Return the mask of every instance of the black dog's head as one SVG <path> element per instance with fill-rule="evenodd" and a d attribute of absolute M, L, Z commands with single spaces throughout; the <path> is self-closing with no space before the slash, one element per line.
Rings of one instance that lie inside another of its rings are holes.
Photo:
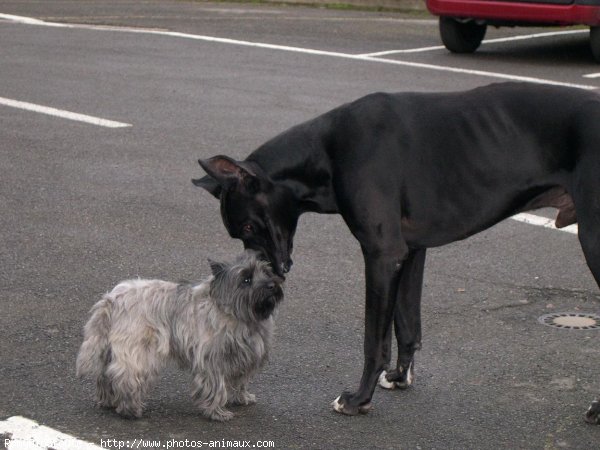
<path fill-rule="evenodd" d="M 199 179 L 192 180 L 195 185 L 204 188 L 220 200 L 222 220 L 231 237 L 242 240 L 245 248 L 257 251 L 270 262 L 275 272 L 281 276 L 289 271 L 292 264 L 291 255 L 293 247 L 293 239 L 300 213 L 293 193 L 288 187 L 270 180 L 257 164 L 247 161 L 236 161 L 224 155 L 198 161 L 208 175 Z"/>

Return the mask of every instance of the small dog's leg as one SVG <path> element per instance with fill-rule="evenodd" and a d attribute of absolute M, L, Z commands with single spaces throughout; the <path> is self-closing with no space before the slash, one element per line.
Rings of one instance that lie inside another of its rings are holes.
<path fill-rule="evenodd" d="M 245 390 L 234 393 L 229 403 L 233 405 L 239 405 L 244 406 L 251 405 L 256 403 L 256 395 L 252 394 Z"/>
<path fill-rule="evenodd" d="M 204 375 L 195 373 L 193 382 L 194 386 L 192 397 L 197 406 L 201 411 L 204 416 L 216 421 L 227 421 L 233 418 L 234 414 L 224 408 L 227 402 L 227 391 L 225 382 L 222 375 L 215 373 Z"/>
<path fill-rule="evenodd" d="M 116 406 L 115 410 L 118 414 L 124 418 L 132 419 L 141 418 L 143 410 L 143 405 L 140 404 L 141 400 L 139 396 L 135 395 L 130 395 L 121 397 L 121 401 Z"/>
<path fill-rule="evenodd" d="M 105 408 L 112 408 L 115 406 L 114 401 L 114 393 L 111 381 L 109 377 L 103 372 L 96 380 L 96 399 L 98 406 Z"/>
<path fill-rule="evenodd" d="M 123 362 L 113 361 L 109 367 L 107 372 L 112 381 L 112 386 L 114 395 L 113 400 L 113 404 L 118 414 L 127 418 L 141 418 L 143 410 L 143 396 L 146 386 L 145 384 L 148 378 L 147 374 L 136 370 L 128 364 Z"/>

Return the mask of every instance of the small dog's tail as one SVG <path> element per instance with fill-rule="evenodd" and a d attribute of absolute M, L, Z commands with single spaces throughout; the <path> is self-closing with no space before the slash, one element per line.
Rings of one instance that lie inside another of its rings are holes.
<path fill-rule="evenodd" d="M 84 340 L 78 354 L 76 364 L 76 376 L 81 377 L 88 375 L 99 377 L 102 373 L 106 364 L 110 361 L 110 353 L 109 334 L 111 326 L 112 300 L 109 295 L 105 295 L 103 299 L 96 303 L 91 310 L 91 316 L 84 329 Z"/>

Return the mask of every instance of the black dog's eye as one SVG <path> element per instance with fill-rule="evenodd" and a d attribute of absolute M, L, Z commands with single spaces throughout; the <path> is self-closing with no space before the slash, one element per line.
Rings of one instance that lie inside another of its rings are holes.
<path fill-rule="evenodd" d="M 253 225 L 248 223 L 243 226 L 242 231 L 246 234 L 251 234 L 254 230 L 254 229 Z"/>
<path fill-rule="evenodd" d="M 243 283 L 244 285 L 248 285 L 252 283 L 252 279 L 251 277 L 247 277 L 243 279 Z"/>

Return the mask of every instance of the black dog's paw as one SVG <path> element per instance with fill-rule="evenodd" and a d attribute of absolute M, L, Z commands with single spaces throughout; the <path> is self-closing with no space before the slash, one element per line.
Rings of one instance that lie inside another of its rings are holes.
<path fill-rule="evenodd" d="M 404 390 L 409 388 L 414 382 L 414 373 L 412 361 L 406 369 L 401 367 L 392 371 L 383 371 L 379 378 L 378 383 L 381 388 L 389 390 L 399 389 Z"/>
<path fill-rule="evenodd" d="M 586 414 L 585 418 L 586 422 L 590 423 L 591 424 L 600 424 L 600 399 L 593 401 Z"/>
<path fill-rule="evenodd" d="M 353 416 L 360 414 L 366 414 L 372 409 L 372 405 L 370 401 L 361 405 L 355 403 L 354 397 L 351 393 L 345 392 L 333 401 L 331 405 L 336 412 L 346 415 Z"/>

